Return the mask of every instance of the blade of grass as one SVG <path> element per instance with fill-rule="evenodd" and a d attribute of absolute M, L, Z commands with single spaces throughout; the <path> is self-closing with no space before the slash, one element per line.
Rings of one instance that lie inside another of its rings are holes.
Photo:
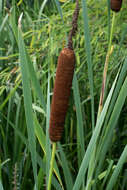
<path fill-rule="evenodd" d="M 120 114 L 121 110 L 125 100 L 125 95 L 126 97 L 125 93 L 127 92 L 124 92 L 127 81 L 124 84 L 124 85 L 121 90 L 119 97 L 116 103 L 114 108 L 113 113 L 111 116 L 111 118 L 107 127 L 106 134 L 104 136 L 101 147 L 100 148 L 101 151 L 99 152 L 97 158 L 98 156 L 98 160 L 101 156 L 101 160 L 99 160 L 99 165 L 98 163 L 97 171 L 96 175 L 98 175 L 98 174 L 101 170 L 102 165 L 104 161 L 105 156 L 108 150 L 108 149 L 111 145 L 112 138 L 113 132 L 114 129 L 118 120 L 118 118 Z M 103 152 L 102 150 L 103 148 Z"/>
<path fill-rule="evenodd" d="M 124 70 L 122 69 L 121 75 L 122 75 L 119 79 L 117 83 L 117 85 L 114 92 L 110 106 L 107 114 L 111 113 L 110 114 L 112 115 L 108 115 L 108 118 L 106 118 L 107 120 L 104 126 L 103 130 L 106 130 L 104 134 L 103 135 L 103 139 L 100 139 L 100 145 L 98 145 L 98 151 L 99 151 L 96 156 L 97 159 L 99 159 L 99 164 L 98 165 L 96 169 L 96 178 L 101 171 L 100 170 L 104 160 L 106 153 L 111 142 L 113 131 L 115 127 L 121 111 L 123 105 L 126 97 L 126 93 L 125 88 L 127 81 L 126 81 L 127 79 L 125 79 L 124 84 L 123 83 L 123 80 L 126 75 L 126 73 L 127 69 L 124 66 L 126 65 L 123 65 Z M 101 157 L 101 161 L 99 158 Z M 121 90 L 120 89 L 120 88 L 122 86 Z M 119 89 L 120 90 L 120 94 L 119 91 Z M 125 74 L 124 72 L 125 70 Z M 123 79 L 122 77 L 123 75 Z M 117 101 L 116 99 L 117 97 Z M 122 85 L 123 84 L 123 87 Z"/>
<path fill-rule="evenodd" d="M 62 11 L 60 4 L 58 0 L 54 0 L 55 2 L 59 13 L 62 21 L 63 23 L 64 26 L 64 21 Z M 68 40 L 67 31 L 66 33 L 66 46 L 68 42 Z"/>
<path fill-rule="evenodd" d="M 85 153 L 85 155 L 82 162 L 77 176 L 75 182 L 73 189 L 74 190 L 79 190 L 80 187 L 84 178 L 85 178 L 86 170 L 87 170 L 90 159 L 90 157 L 96 145 L 97 140 L 100 133 L 101 128 L 103 123 L 109 106 L 111 99 L 115 86 L 117 79 L 118 78 L 116 78 L 111 89 L 109 94 L 107 98 L 102 111 L 98 120 L 94 131 L 90 141 L 87 149 Z"/>
<path fill-rule="evenodd" d="M 123 166 L 123 165 L 125 162 L 127 158 L 127 145 L 126 145 L 119 160 L 113 173 L 107 185 L 106 190 L 112 190 L 114 185 L 115 185 L 116 181 L 121 170 Z"/>
<path fill-rule="evenodd" d="M 6 23 L 8 19 L 8 13 L 4 18 L 1 25 L 0 26 L 0 34 L 2 32 L 3 28 L 4 28 Z"/>
<path fill-rule="evenodd" d="M 93 83 L 93 76 L 92 61 L 91 51 L 90 36 L 89 28 L 88 19 L 87 7 L 86 0 L 82 0 L 83 14 L 84 30 L 84 32 L 85 46 L 87 58 L 88 74 L 89 81 L 90 87 L 91 104 L 91 108 L 92 124 L 92 129 L 94 129 L 94 93 L 93 90 L 94 92 L 93 88 L 94 90 Z"/>
<path fill-rule="evenodd" d="M 77 131 L 78 135 L 76 136 L 80 137 L 78 139 L 78 144 L 80 147 L 80 149 L 77 149 L 81 151 L 81 156 L 80 161 L 81 161 L 84 155 L 85 151 L 84 142 L 85 142 L 84 140 L 84 136 L 83 121 L 81 108 L 81 104 L 79 90 L 77 78 L 75 73 L 74 75 L 73 82 L 73 89 L 74 99 L 76 110 L 77 122 L 78 126 L 77 127 Z"/>
<path fill-rule="evenodd" d="M 127 170 L 126 168 L 123 176 L 122 186 L 122 190 L 124 190 L 127 185 L 127 179 L 126 181 L 127 177 Z"/>
<path fill-rule="evenodd" d="M 29 75 L 28 73 L 27 58 L 25 46 L 22 36 L 21 26 L 20 24 L 22 23 L 19 23 L 18 32 L 18 36 L 19 54 L 20 63 L 22 78 L 23 89 L 24 99 L 24 103 L 25 109 L 26 119 L 28 134 L 29 147 L 31 155 L 32 164 L 33 168 L 34 179 L 35 181 L 36 187 L 37 189 L 37 167 L 36 150 L 36 140 L 34 130 L 33 118 L 32 105 L 32 99 L 30 85 L 30 81 L 28 75 Z"/>
<path fill-rule="evenodd" d="M 38 18 L 40 21 L 41 15 L 42 13 L 46 4 L 48 0 L 44 0 L 39 11 L 39 15 Z"/>
<path fill-rule="evenodd" d="M 2 17 L 3 11 L 2 10 L 3 4 L 3 0 L 0 0 L 0 27 L 2 22 Z"/>
<path fill-rule="evenodd" d="M 2 170 L 1 163 L 1 157 L 0 159 L 0 190 L 5 190 L 3 189 L 2 180 L 2 176 L 1 175 L 2 173 L 1 168 Z"/>
<path fill-rule="evenodd" d="M 38 80 L 34 69 L 33 64 L 31 61 L 30 57 L 26 51 L 27 59 L 27 61 L 28 65 L 27 63 L 28 67 L 29 75 L 31 80 L 36 94 L 40 102 L 45 113 L 46 113 L 46 105 L 43 93 L 42 94 L 42 89 L 41 88 Z"/>
<path fill-rule="evenodd" d="M 55 2 L 59 13 L 62 21 L 63 21 L 63 25 L 64 23 L 62 11 L 60 4 L 58 0 L 54 0 Z"/>
<path fill-rule="evenodd" d="M 48 82 L 47 97 L 47 106 L 46 121 L 46 155 L 49 155 L 47 156 L 46 169 L 46 180 L 47 178 L 46 182 L 48 188 L 49 175 L 50 167 L 51 153 L 51 146 L 49 136 L 49 127 L 50 113 L 50 74 L 48 71 Z"/>
<path fill-rule="evenodd" d="M 35 132 L 40 145 L 45 155 L 46 155 L 46 137 L 43 130 L 38 121 L 35 115 L 34 116 L 35 128 Z M 57 178 L 59 182 L 62 187 L 62 189 L 64 189 L 63 186 L 59 170 L 57 166 L 57 164 L 55 160 L 54 167 L 54 172 L 57 177 Z M 48 154 L 46 157 L 46 161 L 48 156 L 49 158 L 49 156 Z"/>
<path fill-rule="evenodd" d="M 111 28 L 110 19 L 110 0 L 107 0 L 108 14 L 107 21 L 108 19 L 108 43 L 110 40 L 110 32 Z"/>
<path fill-rule="evenodd" d="M 58 143 L 58 146 L 60 153 L 61 158 L 62 166 L 61 166 L 63 169 L 64 176 L 66 185 L 66 189 L 69 190 L 73 188 L 73 181 L 72 176 L 70 170 L 68 166 L 68 162 L 65 155 L 63 149 L 62 151 L 62 147 L 60 143 Z"/>
<path fill-rule="evenodd" d="M 10 17 L 9 15 L 11 27 L 15 37 L 17 44 L 18 42 L 18 33 L 16 21 L 16 12 L 15 3 L 13 0 L 13 8 L 12 6 Z"/>
<path fill-rule="evenodd" d="M 101 189 L 103 190 L 107 179 L 109 175 L 113 165 L 113 160 L 111 160 L 109 165 L 105 176 L 102 184 Z"/>
<path fill-rule="evenodd" d="M 2 110 L 9 100 L 14 94 L 16 90 L 19 86 L 19 85 L 21 82 L 22 81 L 18 81 L 14 88 L 11 90 L 7 97 L 4 101 L 0 106 L 0 110 Z"/>
<path fill-rule="evenodd" d="M 13 158 L 15 164 L 17 157 L 17 151 L 19 148 L 19 142 L 18 144 L 19 138 L 17 134 L 15 129 L 14 131 L 14 143 Z M 20 121 L 19 122 L 19 117 L 21 114 L 20 113 L 21 109 L 20 111 L 21 105 L 21 99 L 18 95 L 18 101 L 16 113 L 15 128 L 18 128 L 18 124 Z"/>
<path fill-rule="evenodd" d="M 1 180 L 0 181 L 0 190 L 4 190 L 3 187 Z"/>

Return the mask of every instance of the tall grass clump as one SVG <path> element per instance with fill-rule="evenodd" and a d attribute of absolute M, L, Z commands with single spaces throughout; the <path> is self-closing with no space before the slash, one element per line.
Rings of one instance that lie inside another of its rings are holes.
<path fill-rule="evenodd" d="M 127 108 L 126 104 L 127 88 L 127 53 L 126 49 L 127 25 L 126 2 L 117 0 L 78 1 L 70 0 L 51 0 L 37 1 L 33 0 L 23 1 L 8 0 L 4 1 L 0 0 L 0 5 L 0 189 L 5 190 L 24 189 L 45 190 L 43 189 L 62 190 L 125 190 L 127 185 L 127 171 L 126 167 L 127 151 L 127 137 L 126 133 L 127 129 Z M 79 8 L 75 8 L 77 4 Z"/>

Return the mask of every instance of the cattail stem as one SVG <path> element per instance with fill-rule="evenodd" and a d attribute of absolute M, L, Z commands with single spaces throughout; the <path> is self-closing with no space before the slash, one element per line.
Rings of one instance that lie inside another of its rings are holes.
<path fill-rule="evenodd" d="M 51 185 L 52 179 L 53 169 L 55 156 L 56 148 L 56 144 L 55 141 L 52 145 L 52 154 L 50 164 L 49 178 L 48 181 L 48 186 L 47 190 L 51 190 Z"/>
<path fill-rule="evenodd" d="M 113 12 L 113 16 L 112 21 L 111 31 L 109 43 L 108 48 L 108 52 L 110 52 L 111 48 L 112 40 L 114 27 L 115 19 L 115 14 L 116 16 L 115 12 Z"/>
<path fill-rule="evenodd" d="M 98 111 L 98 115 L 97 118 L 99 117 L 102 110 L 103 106 L 104 97 L 105 89 L 107 74 L 108 67 L 110 55 L 111 55 L 113 51 L 112 40 L 114 27 L 115 19 L 115 12 L 113 12 L 112 24 L 110 38 L 109 42 L 108 49 L 105 62 L 103 74 L 103 79 L 101 91 L 99 105 Z"/>

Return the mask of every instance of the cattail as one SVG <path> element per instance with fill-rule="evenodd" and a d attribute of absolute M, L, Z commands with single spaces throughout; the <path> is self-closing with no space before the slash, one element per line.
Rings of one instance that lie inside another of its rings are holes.
<path fill-rule="evenodd" d="M 60 54 L 58 59 L 58 63 L 57 67 L 55 83 L 53 93 L 52 103 L 51 106 L 50 123 L 49 132 L 49 136 L 52 142 L 56 142 L 60 140 L 62 135 L 63 129 L 64 131 L 64 126 L 66 114 L 68 107 L 70 94 L 72 83 L 73 76 L 75 65 L 75 54 L 73 50 L 72 42 L 72 38 L 75 34 L 77 30 L 77 22 L 79 11 L 79 9 L 78 0 L 76 0 L 76 8 L 73 15 L 72 24 L 72 28 L 69 34 L 68 41 L 68 47 L 63 49 Z"/>
<path fill-rule="evenodd" d="M 116 12 L 119 12 L 121 8 L 122 4 L 122 0 L 111 0 L 111 9 Z"/>
<path fill-rule="evenodd" d="M 56 74 L 55 84 L 53 94 L 51 109 L 50 124 L 49 134 L 50 136 L 51 141 L 55 142 L 60 140 L 64 128 L 65 118 L 68 107 L 69 99 L 72 83 L 73 76 L 75 64 L 75 56 L 74 51 L 68 48 L 64 48 L 61 52 L 59 57 L 58 60 L 58 64 Z"/>

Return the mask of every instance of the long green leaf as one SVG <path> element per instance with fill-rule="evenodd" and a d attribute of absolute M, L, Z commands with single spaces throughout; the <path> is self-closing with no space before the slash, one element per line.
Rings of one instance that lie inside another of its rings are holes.
<path fill-rule="evenodd" d="M 74 75 L 73 82 L 73 88 L 74 100 L 76 109 L 77 123 L 78 127 L 77 125 L 78 137 L 79 137 L 78 139 L 78 143 L 81 148 L 81 150 L 79 149 L 81 152 L 81 158 L 82 156 L 81 161 L 83 157 L 85 152 L 84 142 L 85 140 L 84 141 L 84 136 L 83 121 L 81 108 L 81 104 L 79 90 L 77 78 L 75 73 Z"/>
<path fill-rule="evenodd" d="M 62 149 L 62 145 L 61 147 L 60 143 L 58 143 L 58 147 L 60 151 L 62 165 L 64 176 L 66 185 L 66 189 L 69 190 L 73 188 L 73 181 L 72 177 L 68 164 L 66 157 L 63 150 Z"/>
<path fill-rule="evenodd" d="M 87 7 L 86 0 L 82 0 L 83 14 L 84 30 L 84 32 L 85 46 L 87 58 L 88 74 L 89 81 L 90 87 L 91 103 L 92 123 L 92 128 L 94 128 L 94 96 L 93 87 L 94 89 L 93 84 L 93 76 L 92 61 L 91 51 L 90 36 L 89 28 L 88 19 Z"/>
<path fill-rule="evenodd" d="M 34 130 L 33 118 L 32 105 L 32 98 L 30 84 L 28 69 L 27 57 L 26 52 L 24 41 L 23 41 L 21 28 L 19 26 L 18 31 L 18 37 L 19 55 L 20 63 L 22 78 L 23 89 L 24 99 L 25 112 L 26 118 L 27 127 L 28 135 L 29 147 L 31 155 L 33 169 L 35 184 L 36 182 L 36 189 L 37 187 L 37 167 L 36 150 L 36 142 Z"/>
<path fill-rule="evenodd" d="M 125 162 L 127 158 L 127 145 L 126 145 L 119 160 L 113 173 L 106 188 L 106 190 L 112 190 L 114 185 L 115 185 L 115 184 L 117 180 L 117 178 L 121 170 L 123 165 Z"/>
<path fill-rule="evenodd" d="M 60 4 L 58 0 L 55 0 L 56 5 L 61 18 L 63 22 L 64 25 L 64 23 L 62 11 Z"/>
<path fill-rule="evenodd" d="M 35 129 L 36 136 L 43 151 L 46 156 L 46 163 L 47 161 L 47 157 L 49 157 L 48 153 L 47 155 L 46 152 L 46 137 L 42 128 L 38 122 L 38 121 L 35 115 L 34 114 Z M 56 161 L 54 163 L 54 172 L 57 177 L 59 182 L 62 187 L 62 189 L 64 189 L 63 186 L 62 181 L 60 175 L 59 169 L 58 169 Z"/>
<path fill-rule="evenodd" d="M 27 61 L 28 65 L 27 63 L 28 67 L 29 75 L 31 80 L 36 94 L 40 102 L 45 113 L 46 113 L 46 105 L 43 93 L 42 94 L 42 89 L 41 88 L 38 80 L 34 69 L 33 64 L 31 61 L 30 57 L 26 51 L 27 59 Z"/>
<path fill-rule="evenodd" d="M 115 80 L 113 85 L 108 96 L 103 109 L 100 116 L 98 120 L 94 131 L 89 144 L 84 157 L 79 170 L 76 180 L 74 185 L 73 190 L 79 190 L 80 187 L 82 183 L 86 173 L 86 169 L 87 170 L 90 159 L 91 154 L 93 151 L 96 145 L 97 140 L 100 133 L 101 128 L 105 118 L 111 99 L 115 86 L 116 80 Z"/>

